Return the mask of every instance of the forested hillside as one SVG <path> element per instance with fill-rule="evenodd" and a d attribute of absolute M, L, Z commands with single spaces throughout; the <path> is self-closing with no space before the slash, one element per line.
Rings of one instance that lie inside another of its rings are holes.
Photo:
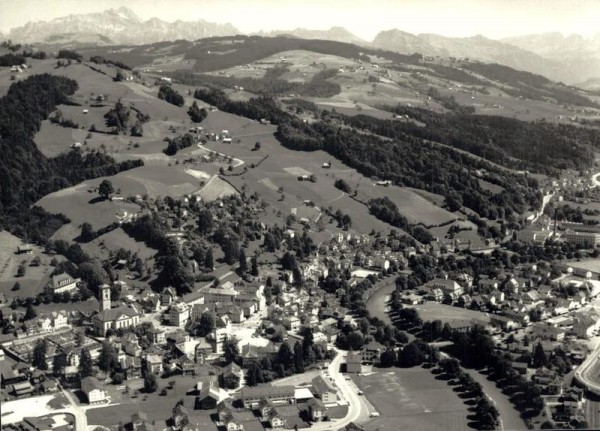
<path fill-rule="evenodd" d="M 557 169 L 573 168 L 578 169 L 591 167 L 593 161 L 592 148 L 600 148 L 600 133 L 594 129 L 562 124 L 555 124 L 544 122 L 531 123 L 505 117 L 485 115 L 475 115 L 458 112 L 440 114 L 424 109 L 399 105 L 391 110 L 398 115 L 406 116 L 426 126 L 422 126 L 413 121 L 398 121 L 377 119 L 371 116 L 361 115 L 352 117 L 340 116 L 347 124 L 391 138 L 404 140 L 414 138 L 430 140 L 451 146 L 485 158 L 496 163 L 519 170 L 528 170 L 549 174 L 555 173 Z"/>
<path fill-rule="evenodd" d="M 77 83 L 70 79 L 45 74 L 32 76 L 11 86 L 7 94 L 0 99 L 0 185 L 0 229 L 4 229 L 35 241 L 44 241 L 64 222 L 64 217 L 53 217 L 38 208 L 30 208 L 38 199 L 47 194 L 78 183 L 86 179 L 115 174 L 120 171 L 141 165 L 142 161 L 130 161 L 117 163 L 110 157 L 98 152 L 91 152 L 84 154 L 76 150 L 51 159 L 46 158 L 39 150 L 33 140 L 34 134 L 40 129 L 42 121 L 60 104 L 72 104 L 68 98 L 78 89 Z"/>
<path fill-rule="evenodd" d="M 285 66 L 277 66 L 266 70 L 265 74 L 261 79 L 251 78 L 238 78 L 208 75 L 204 74 L 200 75 L 188 72 L 177 72 L 169 75 L 179 82 L 189 85 L 209 85 L 219 88 L 226 88 L 243 87 L 245 91 L 255 94 L 266 95 L 276 95 L 293 93 L 300 96 L 317 97 L 331 97 L 338 94 L 341 89 L 339 84 L 326 80 L 335 76 L 338 72 L 333 69 L 324 70 L 315 74 L 313 78 L 307 83 L 301 82 L 292 82 L 281 79 L 279 77 L 290 70 Z"/>

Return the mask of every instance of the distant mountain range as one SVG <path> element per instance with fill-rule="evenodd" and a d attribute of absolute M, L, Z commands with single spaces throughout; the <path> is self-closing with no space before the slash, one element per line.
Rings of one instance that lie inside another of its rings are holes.
<path fill-rule="evenodd" d="M 463 38 L 454 38 L 433 34 L 422 34 L 416 35 L 395 29 L 380 32 L 371 42 L 363 40 L 343 27 L 332 27 L 327 30 L 312 30 L 303 28 L 256 33 L 262 36 L 284 35 L 290 37 L 306 39 L 321 39 L 355 44 L 362 46 L 389 50 L 407 54 L 418 53 L 428 56 L 467 58 L 497 63 L 521 70 L 544 75 L 551 79 L 584 86 L 590 83 L 597 88 L 596 78 L 600 78 L 600 35 L 587 39 L 578 35 L 564 36 L 559 33 L 538 34 L 493 40 L 480 35 Z M 52 20 L 32 23 L 13 29 L 5 36 L 0 35 L 0 39 L 9 38 L 18 43 L 38 43 L 66 47 L 89 46 L 105 46 L 118 44 L 137 45 L 182 39 L 193 40 L 216 36 L 230 36 L 242 33 L 231 24 L 220 24 L 203 21 L 178 21 L 171 23 L 155 18 L 144 21 L 129 9 L 122 7 L 98 13 L 70 15 Z"/>
<path fill-rule="evenodd" d="M 328 40 L 346 43 L 351 43 L 359 45 L 365 45 L 367 42 L 355 35 L 345 28 L 334 26 L 327 30 L 313 30 L 302 28 L 298 28 L 294 30 L 278 30 L 266 32 L 259 32 L 258 35 L 267 37 L 272 36 L 286 36 L 304 39 L 319 39 Z"/>
<path fill-rule="evenodd" d="M 75 41 L 79 34 L 85 35 L 96 34 L 108 39 L 113 44 L 132 44 L 139 45 L 179 39 L 194 40 L 208 37 L 234 35 L 240 33 L 232 24 L 217 24 L 202 20 L 190 22 L 178 21 L 171 23 L 155 18 L 146 21 L 142 20 L 128 8 L 122 7 L 118 9 L 110 9 L 100 13 L 70 15 L 45 22 L 28 23 L 24 26 L 12 29 L 7 37 L 18 43 L 39 43 L 58 44 L 57 40 L 65 37 L 70 41 Z"/>

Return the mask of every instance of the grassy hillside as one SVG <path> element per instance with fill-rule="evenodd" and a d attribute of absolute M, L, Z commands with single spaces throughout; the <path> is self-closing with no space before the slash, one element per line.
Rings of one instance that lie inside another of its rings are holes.
<path fill-rule="evenodd" d="M 35 240 L 41 240 L 50 236 L 65 220 L 58 217 L 52 217 L 41 209 L 29 208 L 37 199 L 49 193 L 80 182 L 87 178 L 109 175 L 140 165 L 140 162 L 125 162 L 118 164 L 111 158 L 99 152 L 90 152 L 84 155 L 78 151 L 72 151 L 50 159 L 46 158 L 39 150 L 33 140 L 33 135 L 39 130 L 41 123 L 58 104 L 72 104 L 69 98 L 78 88 L 75 81 L 60 77 L 45 74 L 32 76 L 11 86 L 7 94 L 0 99 L 0 152 L 8 157 L 0 158 L 0 229 L 4 229 Z"/>

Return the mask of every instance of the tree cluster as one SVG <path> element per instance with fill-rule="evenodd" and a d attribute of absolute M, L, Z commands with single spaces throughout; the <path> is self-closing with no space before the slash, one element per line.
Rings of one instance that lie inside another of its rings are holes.
<path fill-rule="evenodd" d="M 159 99 L 164 100 L 169 103 L 179 107 L 183 106 L 184 102 L 184 97 L 171 87 L 172 86 L 166 85 L 161 85 L 159 89 L 158 96 Z"/>

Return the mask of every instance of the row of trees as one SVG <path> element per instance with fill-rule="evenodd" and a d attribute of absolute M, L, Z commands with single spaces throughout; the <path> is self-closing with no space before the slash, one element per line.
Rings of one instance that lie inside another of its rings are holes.
<path fill-rule="evenodd" d="M 169 85 L 161 85 L 158 94 L 158 98 L 176 106 L 180 107 L 184 105 L 184 97 L 175 90 Z"/>

